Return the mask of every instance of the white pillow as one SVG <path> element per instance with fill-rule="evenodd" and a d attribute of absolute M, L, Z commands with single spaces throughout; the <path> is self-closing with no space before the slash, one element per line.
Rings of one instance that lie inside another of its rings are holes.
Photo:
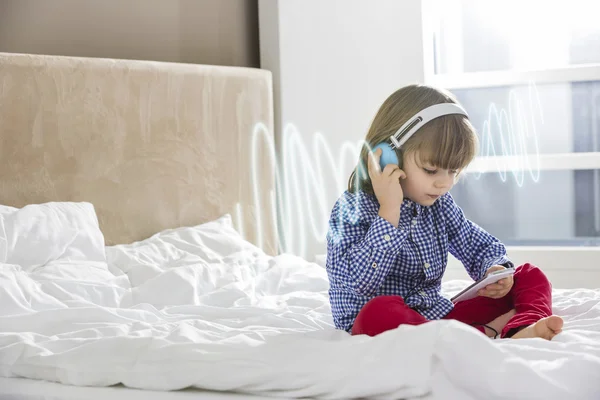
<path fill-rule="evenodd" d="M 18 265 L 27 270 L 33 269 L 59 259 L 70 261 L 94 261 L 105 262 L 104 240 L 93 205 L 85 202 L 48 202 L 50 203 L 28 205 L 20 209 L 14 209 L 4 206 L 0 208 L 0 262 Z"/>
<path fill-rule="evenodd" d="M 0 205 L 0 214 L 8 214 L 18 210 L 17 208 L 9 206 L 4 205 Z"/>

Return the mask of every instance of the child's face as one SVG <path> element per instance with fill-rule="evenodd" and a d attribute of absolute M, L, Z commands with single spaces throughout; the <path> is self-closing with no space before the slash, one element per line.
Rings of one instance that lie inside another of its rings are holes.
<path fill-rule="evenodd" d="M 446 170 L 437 167 L 426 162 L 421 162 L 418 153 L 404 154 L 403 166 L 403 170 L 406 174 L 406 179 L 401 179 L 401 184 L 405 197 L 423 206 L 430 206 L 434 204 L 437 199 L 449 191 L 455 184 L 458 173 L 458 171 Z"/>

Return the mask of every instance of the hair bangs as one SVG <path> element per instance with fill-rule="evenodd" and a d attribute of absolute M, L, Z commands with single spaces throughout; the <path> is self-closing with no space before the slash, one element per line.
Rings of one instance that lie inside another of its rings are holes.
<path fill-rule="evenodd" d="M 440 168 L 450 170 L 462 170 L 472 161 L 475 156 L 477 147 L 477 139 L 473 127 L 465 117 L 457 115 L 449 115 L 433 120 L 423 127 L 421 132 L 409 140 L 404 151 L 409 152 L 417 151 L 419 155 L 419 161 Z"/>

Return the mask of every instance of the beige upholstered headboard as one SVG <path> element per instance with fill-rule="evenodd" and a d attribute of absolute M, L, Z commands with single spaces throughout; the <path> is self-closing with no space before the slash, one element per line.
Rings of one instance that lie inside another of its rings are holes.
<path fill-rule="evenodd" d="M 165 229 L 199 224 L 229 213 L 247 239 L 273 254 L 276 248 L 275 226 L 271 212 L 274 187 L 274 174 L 268 146 L 273 130 L 272 83 L 270 72 L 257 69 L 121 60 L 13 54 L 0 53 L 0 204 L 21 207 L 27 204 L 55 201 L 87 201 L 94 205 L 108 245 L 138 241 Z"/>

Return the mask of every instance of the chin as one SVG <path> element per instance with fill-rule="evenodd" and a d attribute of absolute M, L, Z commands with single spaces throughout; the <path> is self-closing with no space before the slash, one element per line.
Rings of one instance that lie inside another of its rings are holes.
<path fill-rule="evenodd" d="M 420 201 L 417 203 L 423 206 L 429 206 L 433 205 L 436 201 L 438 201 L 441 196 L 439 196 L 435 198 L 427 197 L 424 198 Z"/>

